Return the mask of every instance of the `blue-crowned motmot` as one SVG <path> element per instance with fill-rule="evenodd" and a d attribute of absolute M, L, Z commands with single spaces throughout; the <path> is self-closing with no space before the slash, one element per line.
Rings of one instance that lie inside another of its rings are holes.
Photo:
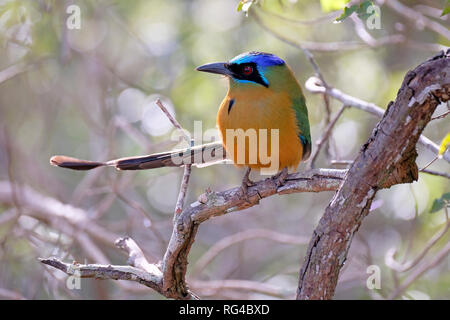
<path fill-rule="evenodd" d="M 172 151 L 143 156 L 125 158 L 103 162 L 88 161 L 64 156 L 53 156 L 50 161 L 52 165 L 78 170 L 87 170 L 101 166 L 113 166 L 120 170 L 134 170 L 183 165 L 180 161 L 173 161 L 175 154 L 187 158 L 191 164 L 199 164 L 193 160 L 198 159 L 203 163 L 202 157 L 194 157 L 198 153 L 219 152 L 223 146 L 235 165 L 248 167 L 243 184 L 244 189 L 249 184 L 248 175 L 251 169 L 264 169 L 273 164 L 264 163 L 259 155 L 261 154 L 261 140 L 266 143 L 266 152 L 273 156 L 272 147 L 275 142 L 278 161 L 275 165 L 278 172 L 286 172 L 286 168 L 296 169 L 300 161 L 307 159 L 311 151 L 310 129 L 306 104 L 301 88 L 292 71 L 285 61 L 273 54 L 260 52 L 250 52 L 239 55 L 226 63 L 212 63 L 197 67 L 198 71 L 220 74 L 226 76 L 229 81 L 229 89 L 220 106 L 217 116 L 217 123 L 221 136 L 222 142 L 202 145 L 183 150 Z M 256 146 L 251 146 L 251 139 L 246 138 L 243 148 L 239 149 L 239 143 L 236 143 L 237 135 L 227 140 L 227 132 L 248 132 L 249 129 L 256 133 Z M 277 141 L 272 141 L 271 133 L 275 128 L 278 134 Z M 262 140 L 261 133 L 267 133 L 267 137 Z M 256 152 L 256 157 L 252 157 L 251 152 Z M 239 152 L 245 153 L 240 158 Z"/>

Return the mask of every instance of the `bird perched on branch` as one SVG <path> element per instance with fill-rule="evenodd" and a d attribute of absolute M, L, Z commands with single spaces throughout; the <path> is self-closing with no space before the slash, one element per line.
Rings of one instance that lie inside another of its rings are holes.
<path fill-rule="evenodd" d="M 120 170 L 134 170 L 191 164 L 198 165 L 209 161 L 204 155 L 217 160 L 224 148 L 228 157 L 239 167 L 248 167 L 243 182 L 244 190 L 250 185 L 249 174 L 252 169 L 270 172 L 280 181 L 286 176 L 288 169 L 295 170 L 300 162 L 307 159 L 311 151 L 310 130 L 306 103 L 300 86 L 286 62 L 272 53 L 250 52 L 239 55 L 228 62 L 206 64 L 197 68 L 198 71 L 213 73 L 226 76 L 229 80 L 229 88 L 227 94 L 221 104 L 217 116 L 217 123 L 222 141 L 218 143 L 211 143 L 184 149 L 143 156 L 125 158 L 103 162 L 88 161 L 64 156 L 53 156 L 50 161 L 52 165 L 78 170 L 87 170 L 102 166 L 113 166 Z"/>

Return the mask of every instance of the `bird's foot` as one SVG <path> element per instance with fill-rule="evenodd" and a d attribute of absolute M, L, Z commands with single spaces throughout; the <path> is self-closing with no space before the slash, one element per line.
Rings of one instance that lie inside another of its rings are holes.
<path fill-rule="evenodd" d="M 248 188 L 253 186 L 257 184 L 251 180 L 250 180 L 249 176 L 251 171 L 251 168 L 248 168 L 246 171 L 242 181 L 241 187 L 242 195 L 244 198 L 248 199 Z"/>
<path fill-rule="evenodd" d="M 287 167 L 284 167 L 280 172 L 276 174 L 271 177 L 272 181 L 274 181 L 277 187 L 283 186 L 288 175 L 288 171 Z"/>
<path fill-rule="evenodd" d="M 256 185 L 257 184 L 249 179 L 245 179 L 247 180 L 243 180 L 242 183 L 241 188 L 244 195 L 247 195 L 248 193 L 248 188 Z"/>

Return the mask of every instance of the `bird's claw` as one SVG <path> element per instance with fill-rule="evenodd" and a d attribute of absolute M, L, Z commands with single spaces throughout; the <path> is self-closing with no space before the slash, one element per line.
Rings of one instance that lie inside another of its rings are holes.
<path fill-rule="evenodd" d="M 249 196 L 248 192 L 248 188 L 256 185 L 256 183 L 251 180 L 250 180 L 249 176 L 250 170 L 248 169 L 245 174 L 242 181 L 241 188 L 243 198 L 244 198 L 248 200 Z"/>
<path fill-rule="evenodd" d="M 242 181 L 241 187 L 242 195 L 247 198 L 248 196 L 248 188 L 256 185 L 256 183 L 247 178 Z"/>
<path fill-rule="evenodd" d="M 271 177 L 272 179 L 275 183 L 277 187 L 278 188 L 284 185 L 287 177 L 288 175 L 288 169 L 285 167 L 278 173 Z"/>

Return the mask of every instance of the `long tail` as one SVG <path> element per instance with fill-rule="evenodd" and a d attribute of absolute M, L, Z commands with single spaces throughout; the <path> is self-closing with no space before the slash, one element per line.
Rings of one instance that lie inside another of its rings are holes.
<path fill-rule="evenodd" d="M 98 162 L 78 159 L 71 157 L 58 155 L 54 156 L 50 159 L 50 164 L 64 168 L 76 170 L 88 170 L 104 166 L 112 166 L 120 170 L 140 170 L 164 167 L 178 167 L 185 164 L 200 165 L 225 160 L 226 156 L 222 143 L 214 142 L 208 144 L 182 149 L 143 156 L 129 157 L 112 160 L 105 162 Z"/>

